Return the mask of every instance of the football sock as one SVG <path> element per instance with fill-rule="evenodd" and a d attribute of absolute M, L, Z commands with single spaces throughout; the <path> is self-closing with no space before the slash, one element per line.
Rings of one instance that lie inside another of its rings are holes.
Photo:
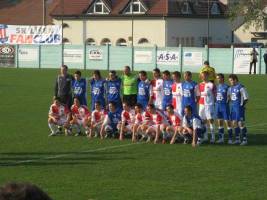
<path fill-rule="evenodd" d="M 235 138 L 236 140 L 240 140 L 240 129 L 241 128 L 237 127 L 233 129 L 235 129 Z"/>
<path fill-rule="evenodd" d="M 205 124 L 205 128 L 206 130 L 204 134 L 204 138 L 207 139 L 208 138 L 208 134 L 207 129 L 208 131 L 208 126 L 209 125 Z"/>
<path fill-rule="evenodd" d="M 227 139 L 232 140 L 233 136 L 233 132 L 232 128 L 228 128 L 227 132 L 228 130 L 228 134 L 229 138 Z"/>
<path fill-rule="evenodd" d="M 210 125 L 211 139 L 214 140 L 215 139 L 214 126 L 215 125 L 211 124 Z"/>
<path fill-rule="evenodd" d="M 56 125 L 53 123 L 48 123 L 48 125 L 50 129 L 52 132 L 52 133 L 56 133 L 58 129 L 57 125 Z"/>
<path fill-rule="evenodd" d="M 242 127 L 241 130 L 242 138 L 245 142 L 247 139 L 247 128 L 246 127 Z"/>
<path fill-rule="evenodd" d="M 219 139 L 222 139 L 223 141 L 224 137 L 224 128 L 223 127 L 219 127 L 218 130 Z"/>

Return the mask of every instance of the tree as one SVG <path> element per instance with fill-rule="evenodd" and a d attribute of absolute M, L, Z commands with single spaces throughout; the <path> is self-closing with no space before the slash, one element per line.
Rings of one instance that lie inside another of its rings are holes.
<path fill-rule="evenodd" d="M 267 4 L 267 0 L 237 0 L 239 1 L 235 1 L 229 5 L 229 18 L 233 21 L 238 18 L 242 17 L 245 24 L 245 29 L 249 29 L 249 26 L 254 25 L 256 29 L 262 28 L 263 25 L 265 20 L 267 20 L 267 9 L 265 8 Z"/>

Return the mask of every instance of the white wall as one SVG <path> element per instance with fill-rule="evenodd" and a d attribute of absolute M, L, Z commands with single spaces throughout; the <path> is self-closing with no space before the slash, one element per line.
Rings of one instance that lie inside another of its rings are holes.
<path fill-rule="evenodd" d="M 170 46 L 177 46 L 177 43 L 176 38 L 179 37 L 181 42 L 181 38 L 192 37 L 194 38 L 194 45 L 197 46 L 202 46 L 202 37 L 207 37 L 207 31 L 208 23 L 207 19 L 185 18 L 168 18 L 167 21 L 167 36 L 168 34 L 167 45 Z M 231 43 L 231 23 L 226 19 L 210 19 L 209 22 L 209 34 L 212 39 L 211 43 L 216 43 L 220 44 Z"/>
<path fill-rule="evenodd" d="M 132 21 L 129 19 L 89 19 L 84 22 L 84 24 L 82 20 L 64 20 L 64 23 L 68 23 L 69 27 L 64 29 L 64 36 L 70 40 L 72 44 L 82 44 L 87 38 L 92 38 L 96 41 L 96 45 L 100 45 L 103 38 L 110 38 L 112 45 L 116 45 L 117 40 L 120 38 L 124 38 L 127 42 L 128 45 L 131 45 L 130 37 L 132 36 Z M 134 45 L 137 46 L 139 39 L 143 38 L 147 38 L 150 42 L 149 46 L 153 46 L 155 43 L 159 46 L 165 46 L 165 23 L 163 19 L 146 19 L 148 20 L 135 19 L 133 25 L 134 34 L 133 35 L 134 41 Z M 61 24 L 61 21 L 54 20 L 54 24 Z"/>

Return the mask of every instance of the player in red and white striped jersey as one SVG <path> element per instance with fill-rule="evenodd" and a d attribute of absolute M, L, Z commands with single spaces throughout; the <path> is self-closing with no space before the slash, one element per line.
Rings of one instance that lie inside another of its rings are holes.
<path fill-rule="evenodd" d="M 174 82 L 172 86 L 172 98 L 173 96 L 172 104 L 174 108 L 174 112 L 176 112 L 181 118 L 182 114 L 182 84 L 180 78 L 181 80 L 181 73 L 177 71 L 176 71 L 172 73 L 172 77 Z"/>
<path fill-rule="evenodd" d="M 57 97 L 55 97 L 53 103 L 50 107 L 48 115 L 48 125 L 51 131 L 50 135 L 48 136 L 54 136 L 60 133 L 59 127 L 63 127 L 62 126 L 65 128 L 65 132 L 67 130 L 69 130 L 70 122 L 70 112 L 67 106 L 65 106 L 60 103 L 60 99 Z"/>
<path fill-rule="evenodd" d="M 134 109 L 133 111 L 127 102 L 124 102 L 123 105 L 123 110 L 121 114 L 121 121 L 118 125 L 118 129 L 120 134 L 119 139 L 119 140 L 123 140 L 124 136 L 124 134 L 128 132 L 132 132 L 133 127 L 135 118 L 135 116 Z"/>
<path fill-rule="evenodd" d="M 158 142 L 160 134 L 161 134 L 161 127 L 164 123 L 166 121 L 162 113 L 156 109 L 154 104 L 149 104 L 147 108 L 148 113 L 150 114 L 149 121 L 149 126 L 147 130 L 146 129 L 146 134 L 148 138 L 147 142 L 150 142 L 152 136 L 153 138 L 154 136 L 154 143 L 156 144 Z"/>
<path fill-rule="evenodd" d="M 71 126 L 77 130 L 77 132 L 76 136 L 82 135 L 81 134 L 81 130 L 82 126 L 85 130 L 87 135 L 89 132 L 89 128 L 91 116 L 89 111 L 86 105 L 81 105 L 79 99 L 76 97 L 75 96 L 73 105 L 71 107 L 72 119 L 70 123 L 71 123 Z"/>
<path fill-rule="evenodd" d="M 96 134 L 93 136 L 97 137 L 99 133 L 103 122 L 106 114 L 108 113 L 100 107 L 102 107 L 102 106 L 100 101 L 96 101 L 95 104 L 95 108 L 91 115 L 91 123 L 89 131 L 89 133 L 88 137 L 91 138 L 92 138 L 93 134 Z"/>
<path fill-rule="evenodd" d="M 152 91 L 150 99 L 150 104 L 154 104 L 156 108 L 162 110 L 163 92 L 163 79 L 161 79 L 160 74 L 160 70 L 157 68 L 156 67 L 153 71 L 153 75 L 154 79 L 152 80 L 151 81 Z"/>
<path fill-rule="evenodd" d="M 132 142 L 136 142 L 137 139 L 139 134 L 141 134 L 141 130 L 143 122 L 144 122 L 143 109 L 141 104 L 137 103 L 135 106 L 135 112 L 134 121 L 134 125 L 132 131 Z"/>
<path fill-rule="evenodd" d="M 202 72 L 200 75 L 202 82 L 198 84 L 199 89 L 199 93 L 200 97 L 198 102 L 199 104 L 199 115 L 206 125 L 206 126 L 209 125 L 211 134 L 210 144 L 215 142 L 214 123 L 215 111 L 215 106 L 214 108 L 215 102 L 216 89 L 215 84 L 209 81 L 208 72 Z M 204 141 L 207 141 L 208 139 L 208 135 L 206 132 L 204 135 Z"/>

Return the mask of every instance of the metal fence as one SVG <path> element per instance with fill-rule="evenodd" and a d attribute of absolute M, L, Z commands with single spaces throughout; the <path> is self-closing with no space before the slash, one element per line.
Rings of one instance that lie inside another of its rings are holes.
<path fill-rule="evenodd" d="M 199 72 L 202 65 L 205 60 L 209 60 L 211 66 L 215 68 L 217 72 L 226 73 L 248 73 L 249 67 L 249 53 L 250 49 L 242 48 L 212 48 L 180 47 L 169 47 L 163 48 L 155 46 L 153 47 L 132 47 L 110 46 L 68 45 L 13 45 L 14 53 L 13 64 L 3 64 L 3 54 L 8 53 L 2 50 L 4 46 L 0 46 L 0 66 L 4 67 L 29 68 L 58 68 L 64 63 L 71 69 L 86 69 L 91 70 L 95 69 L 104 70 L 121 70 L 123 66 L 128 65 L 132 67 L 135 71 L 143 70 L 152 71 L 153 68 L 158 67 L 162 70 L 179 71 L 186 71 Z M 265 64 L 263 58 L 266 49 L 257 49 L 258 54 L 257 70 L 257 74 L 265 74 L 266 72 Z"/>

